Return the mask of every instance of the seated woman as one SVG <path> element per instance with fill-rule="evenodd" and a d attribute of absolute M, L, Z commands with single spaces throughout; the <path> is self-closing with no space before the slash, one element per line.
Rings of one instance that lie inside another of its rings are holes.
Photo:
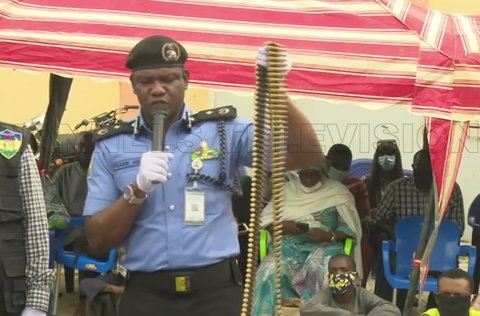
<path fill-rule="evenodd" d="M 324 276 L 328 271 L 328 261 L 331 256 L 344 252 L 344 242 L 347 237 L 352 237 L 358 240 L 362 237 L 360 222 L 353 197 L 346 187 L 337 181 L 330 180 L 319 170 L 311 168 L 295 172 L 286 172 L 288 181 L 284 186 L 285 195 L 283 220 L 282 260 L 281 265 L 282 277 L 281 281 L 282 295 L 284 299 L 300 298 L 309 299 L 324 285 Z M 275 272 L 273 250 L 262 262 L 257 272 L 256 281 L 256 287 L 253 316 L 274 315 L 274 306 Z M 261 224 L 271 231 L 271 225 L 273 221 L 273 204 L 271 201 L 262 212 Z M 361 260 L 360 247 L 355 247 L 354 256 L 356 263 L 361 266 Z"/>
<path fill-rule="evenodd" d="M 393 138 L 389 140 L 381 140 L 377 142 L 377 147 L 374 154 L 372 166 L 370 174 L 364 179 L 367 189 L 369 198 L 370 206 L 374 210 L 381 199 L 386 187 L 393 181 L 403 177 L 403 170 L 400 152 L 396 142 Z"/>

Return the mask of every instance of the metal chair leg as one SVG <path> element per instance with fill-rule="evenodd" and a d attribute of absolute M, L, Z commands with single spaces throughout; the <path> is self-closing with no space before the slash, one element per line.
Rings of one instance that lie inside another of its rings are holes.
<path fill-rule="evenodd" d="M 60 283 L 60 275 L 63 265 L 57 263 L 55 264 L 56 268 L 56 276 L 54 293 L 53 312 L 53 316 L 57 316 L 58 299 Z"/>
<path fill-rule="evenodd" d="M 393 288 L 393 291 L 392 304 L 396 306 L 397 300 L 397 289 L 395 288 Z"/>

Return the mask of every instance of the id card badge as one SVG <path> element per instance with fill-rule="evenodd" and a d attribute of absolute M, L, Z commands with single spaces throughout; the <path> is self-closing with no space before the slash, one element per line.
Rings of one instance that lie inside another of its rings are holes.
<path fill-rule="evenodd" d="M 203 225 L 205 221 L 205 192 L 201 190 L 193 188 L 187 188 L 185 191 L 185 221 L 184 221 L 186 225 Z"/>

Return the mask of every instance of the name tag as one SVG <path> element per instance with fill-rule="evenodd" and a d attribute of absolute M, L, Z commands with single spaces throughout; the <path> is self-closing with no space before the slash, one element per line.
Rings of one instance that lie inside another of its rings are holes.
<path fill-rule="evenodd" d="M 131 159 L 127 159 L 119 161 L 113 162 L 112 164 L 112 168 L 115 172 L 116 171 L 126 168 L 137 166 L 139 166 L 140 162 L 140 158 L 133 158 Z"/>
<path fill-rule="evenodd" d="M 199 189 L 187 188 L 185 191 L 185 217 L 184 221 L 186 225 L 203 225 L 205 221 L 205 192 Z"/>

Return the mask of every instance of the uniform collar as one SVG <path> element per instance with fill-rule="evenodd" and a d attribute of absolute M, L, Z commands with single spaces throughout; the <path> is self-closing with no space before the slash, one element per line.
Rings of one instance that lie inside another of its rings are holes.
<path fill-rule="evenodd" d="M 134 135 L 137 136 L 137 135 L 142 133 L 143 132 L 152 133 L 151 129 L 147 127 L 142 111 L 140 111 L 140 113 L 137 118 L 134 127 Z M 188 108 L 189 107 L 185 104 L 184 104 L 182 113 L 181 117 L 179 121 L 183 121 L 190 129 L 191 127 L 191 122 L 190 118 L 195 112 Z"/>

